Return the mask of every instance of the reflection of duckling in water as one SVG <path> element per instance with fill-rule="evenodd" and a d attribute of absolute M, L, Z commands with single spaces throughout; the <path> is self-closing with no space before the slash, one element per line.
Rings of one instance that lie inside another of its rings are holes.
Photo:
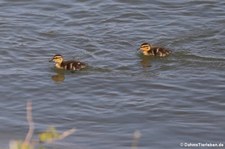
<path fill-rule="evenodd" d="M 54 75 L 51 77 L 53 81 L 57 82 L 60 83 L 58 82 L 62 82 L 66 79 L 65 78 L 64 74 L 56 73 L 58 74 Z"/>
<path fill-rule="evenodd" d="M 172 53 L 173 52 L 169 50 L 162 47 L 160 47 L 152 46 L 151 44 L 147 43 L 143 43 L 138 50 L 142 52 L 140 53 L 143 53 L 143 55 L 148 56 L 155 56 L 164 57 Z"/>
<path fill-rule="evenodd" d="M 141 64 L 143 68 L 151 67 L 151 59 L 148 57 L 143 57 L 141 61 L 140 60 L 140 64 Z"/>
<path fill-rule="evenodd" d="M 72 61 L 64 61 L 64 59 L 62 55 L 58 54 L 57 54 L 48 62 L 50 62 L 54 61 L 55 63 L 55 67 L 59 69 L 67 70 L 71 70 L 74 71 L 83 69 L 87 67 L 88 66 L 84 63 L 79 61 L 70 60 Z"/>

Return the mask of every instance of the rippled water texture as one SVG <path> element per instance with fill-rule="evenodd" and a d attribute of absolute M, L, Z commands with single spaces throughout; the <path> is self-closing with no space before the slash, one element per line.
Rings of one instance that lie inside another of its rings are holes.
<path fill-rule="evenodd" d="M 175 0 L 171 1 L 163 0 L 107 0 L 103 1 L 71 0 L 58 1 L 54 0 L 1 0 L 0 5 L 0 77 L 0 148 L 7 148 L 9 140 L 16 139 L 24 139 L 28 129 L 25 106 L 27 101 L 33 101 L 33 117 L 35 124 L 34 139 L 37 139 L 37 135 L 49 126 L 55 126 L 60 132 L 72 128 L 76 128 L 77 132 L 71 136 L 45 148 L 63 149 L 130 149 L 133 141 L 133 133 L 138 130 L 141 134 L 141 138 L 136 140 L 138 149 L 161 149 L 170 148 L 177 149 L 182 148 L 179 143 L 224 143 L 225 129 L 225 92 L 225 41 L 225 1 L 213 0 Z M 84 71 L 72 73 L 55 70 L 53 64 L 48 62 L 56 52 L 64 55 L 65 59 L 76 59 L 89 63 L 89 68 Z M 142 42 L 148 42 L 166 47 L 174 51 L 171 56 L 164 58 L 145 57 L 138 54 L 137 49 Z"/>

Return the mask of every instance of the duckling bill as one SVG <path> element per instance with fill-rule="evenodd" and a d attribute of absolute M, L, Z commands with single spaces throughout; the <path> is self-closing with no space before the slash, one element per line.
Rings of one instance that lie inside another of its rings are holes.
<path fill-rule="evenodd" d="M 141 44 L 141 45 L 138 50 L 141 51 L 142 54 L 148 56 L 155 56 L 164 57 L 172 53 L 172 51 L 162 47 L 152 46 L 152 45 L 148 43 L 145 43 Z"/>
<path fill-rule="evenodd" d="M 55 55 L 54 55 L 52 59 L 48 62 L 53 62 L 51 61 L 55 62 L 55 67 L 59 69 L 70 70 L 74 70 L 72 71 L 79 70 L 83 69 L 87 67 L 87 64 L 83 63 L 83 62 L 71 60 L 69 61 L 64 61 L 64 59 L 62 55 L 58 54 L 57 54 Z"/>

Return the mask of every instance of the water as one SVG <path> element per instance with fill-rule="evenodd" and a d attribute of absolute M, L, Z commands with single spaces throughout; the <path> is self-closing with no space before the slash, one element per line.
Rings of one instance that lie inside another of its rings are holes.
<path fill-rule="evenodd" d="M 70 0 L 65 1 L 43 0 L 1 0 L 0 5 L 0 43 L 1 47 L 0 54 L 0 97 L 0 144 L 1 148 L 7 148 L 9 141 L 13 139 L 24 139 L 28 129 L 25 106 L 27 101 L 32 101 L 33 107 L 33 117 L 35 124 L 34 139 L 37 139 L 37 134 L 53 124 L 60 132 L 74 127 L 78 131 L 71 136 L 45 148 L 84 149 L 103 149 L 107 148 L 130 149 L 132 145 L 134 132 L 139 131 L 141 135 L 137 145 L 139 149 L 162 149 L 166 148 L 181 149 L 180 143 L 224 143 L 225 129 L 225 119 L 224 115 L 225 109 L 224 91 L 225 87 L 225 41 L 225 2 L 210 0 L 175 0 L 170 2 L 165 0 L 147 0 L 135 1 L 122 0 L 92 1 Z M 60 53 L 67 59 L 77 59 L 89 63 L 89 68 L 85 71 L 73 73 L 57 71 L 48 61 L 55 53 Z M 174 53 L 166 58 L 151 58 L 138 55 L 136 51 L 140 44 L 145 41 L 170 48 Z"/>

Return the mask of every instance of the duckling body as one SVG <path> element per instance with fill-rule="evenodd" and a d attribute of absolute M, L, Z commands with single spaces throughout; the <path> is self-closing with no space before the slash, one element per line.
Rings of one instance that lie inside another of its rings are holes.
<path fill-rule="evenodd" d="M 79 70 L 86 68 L 88 66 L 84 63 L 79 61 L 69 60 L 71 61 L 64 61 L 64 59 L 62 55 L 58 54 L 57 54 L 48 62 L 54 61 L 55 63 L 55 67 L 59 69 L 70 70 L 74 70 L 72 71 Z"/>
<path fill-rule="evenodd" d="M 150 56 L 155 56 L 164 57 L 172 53 L 172 51 L 162 47 L 152 46 L 152 45 L 148 43 L 145 43 L 141 44 L 141 45 L 139 49 L 143 54 L 143 55 Z"/>

